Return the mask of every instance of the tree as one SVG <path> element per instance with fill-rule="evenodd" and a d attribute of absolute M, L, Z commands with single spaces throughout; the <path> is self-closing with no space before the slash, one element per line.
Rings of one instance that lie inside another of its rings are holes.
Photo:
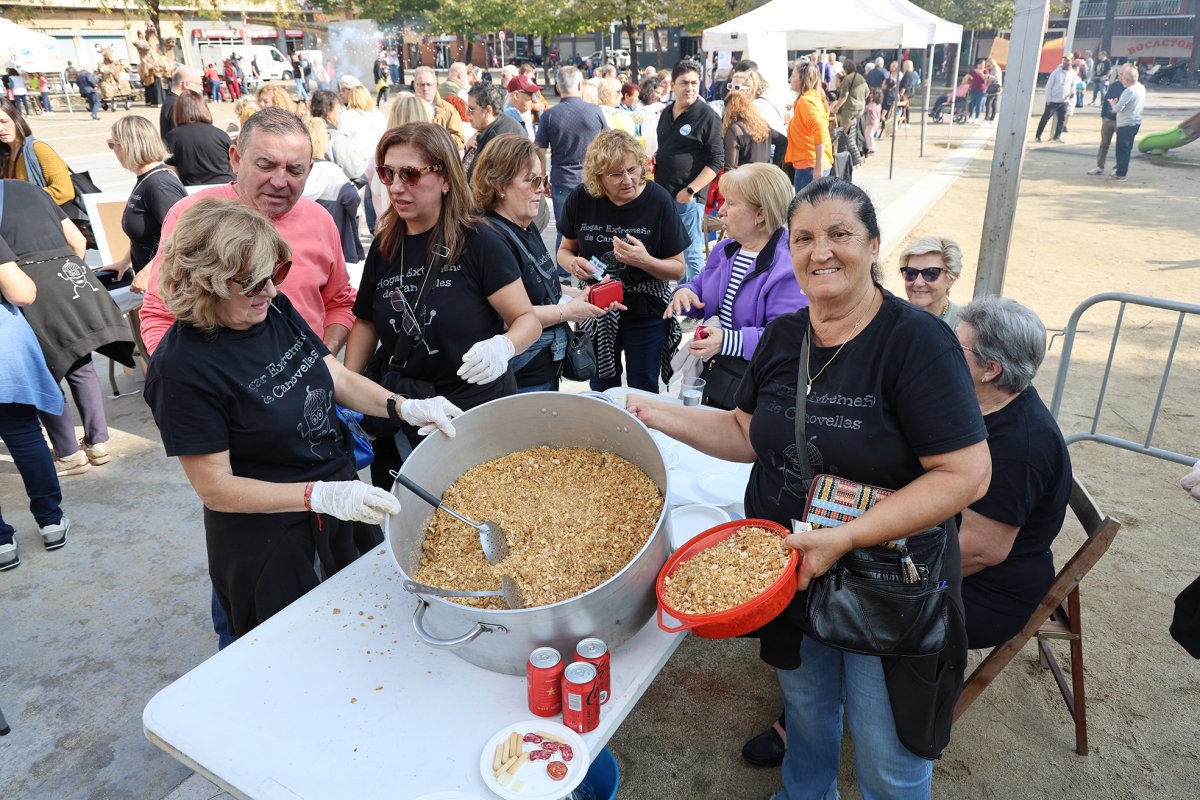
<path fill-rule="evenodd" d="M 912 0 L 916 5 L 947 20 L 962 25 L 964 29 L 972 31 L 1003 30 L 1011 27 L 1015 11 L 1015 0 Z"/>

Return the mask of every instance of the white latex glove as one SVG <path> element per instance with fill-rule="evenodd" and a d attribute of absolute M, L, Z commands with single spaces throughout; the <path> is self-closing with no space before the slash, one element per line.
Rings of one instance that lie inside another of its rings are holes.
<path fill-rule="evenodd" d="M 400 406 L 399 413 L 404 421 L 418 428 L 419 435 L 425 436 L 436 430 L 440 430 L 450 437 L 456 436 L 456 431 L 450 419 L 462 414 L 462 410 L 442 396 L 427 399 L 405 399 Z"/>
<path fill-rule="evenodd" d="M 1200 460 L 1193 467 L 1191 472 L 1180 480 L 1181 487 L 1195 499 L 1200 502 Z"/>
<path fill-rule="evenodd" d="M 343 520 L 379 524 L 387 515 L 399 513 L 401 507 L 399 501 L 390 492 L 357 480 L 341 481 L 318 481 L 314 483 L 310 499 L 311 510 L 316 513 L 329 515 Z"/>
<path fill-rule="evenodd" d="M 496 335 L 488 339 L 474 344 L 463 357 L 463 364 L 456 374 L 468 383 L 475 384 L 486 384 L 502 377 L 507 370 L 509 360 L 513 357 L 515 349 L 511 341 L 502 335 Z"/>

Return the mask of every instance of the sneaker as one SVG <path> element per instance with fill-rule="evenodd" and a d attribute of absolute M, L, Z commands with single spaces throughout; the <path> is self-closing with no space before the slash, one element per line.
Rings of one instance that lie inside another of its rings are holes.
<path fill-rule="evenodd" d="M 81 450 L 77 450 L 76 452 L 68 456 L 55 459 L 56 473 L 61 477 L 81 474 L 88 471 L 92 466 L 86 454 Z"/>
<path fill-rule="evenodd" d="M 63 547 L 66 543 L 67 535 L 70 529 L 71 523 L 68 517 L 64 514 L 60 522 L 61 523 L 44 526 L 39 529 L 43 540 L 44 546 L 46 550 L 55 550 Z"/>
<path fill-rule="evenodd" d="M 1126 182 L 1128 177 L 1119 175 L 1112 176 L 1112 180 L 1120 182 Z"/>
<path fill-rule="evenodd" d="M 1035 136 L 1035 142 L 1040 143 L 1042 143 L 1042 140 L 1040 136 Z"/>
<path fill-rule="evenodd" d="M 111 457 L 107 443 L 89 444 L 84 440 L 80 439 L 80 446 L 90 463 L 97 466 L 108 463 Z"/>
<path fill-rule="evenodd" d="M 1060 137 L 1056 137 L 1052 139 L 1053 142 L 1058 143 L 1065 143 L 1063 139 Z"/>
<path fill-rule="evenodd" d="M 20 560 L 15 539 L 8 544 L 0 544 L 0 571 L 8 571 L 20 565 Z"/>
<path fill-rule="evenodd" d="M 1100 175 L 1104 172 L 1103 168 L 1099 167 L 1095 167 L 1088 170 L 1087 173 L 1089 175 Z"/>

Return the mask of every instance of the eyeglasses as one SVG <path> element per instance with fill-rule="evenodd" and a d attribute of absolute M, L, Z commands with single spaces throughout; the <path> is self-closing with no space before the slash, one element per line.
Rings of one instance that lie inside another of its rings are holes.
<path fill-rule="evenodd" d="M 397 176 L 410 187 L 416 186 L 424 174 L 440 172 L 443 170 L 443 165 L 433 165 L 421 167 L 408 166 L 395 168 L 385 165 L 377 165 L 376 171 L 381 182 L 387 186 L 392 186 Z"/>
<path fill-rule="evenodd" d="M 743 91 L 751 89 L 749 86 L 740 84 L 731 84 L 728 88 L 732 91 Z"/>
<path fill-rule="evenodd" d="M 550 179 L 548 175 L 536 175 L 527 179 L 531 188 L 535 191 L 539 191 L 543 189 L 547 192 L 551 191 Z"/>
<path fill-rule="evenodd" d="M 912 282 L 916 280 L 918 275 L 927 283 L 932 283 L 937 281 L 943 272 L 947 272 L 946 268 L 930 268 L 920 269 L 904 267 L 899 269 L 905 282 Z"/>
<path fill-rule="evenodd" d="M 241 295 L 248 297 L 258 296 L 265 288 L 268 281 L 278 286 L 285 280 L 290 271 L 292 264 L 291 260 L 285 260 L 278 263 L 270 275 L 252 283 L 251 280 L 234 278 L 230 279 L 241 287 Z"/>
<path fill-rule="evenodd" d="M 618 172 L 604 174 L 603 177 L 616 181 L 621 181 L 627 177 L 637 179 L 641 173 L 642 165 L 639 164 Z"/>

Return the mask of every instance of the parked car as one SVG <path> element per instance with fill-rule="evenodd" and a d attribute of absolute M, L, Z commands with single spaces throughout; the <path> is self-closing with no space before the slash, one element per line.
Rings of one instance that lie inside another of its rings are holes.
<path fill-rule="evenodd" d="M 620 69 L 628 68 L 631 63 L 631 58 L 628 50 L 622 49 L 613 50 L 612 48 L 604 48 L 604 51 L 595 51 L 587 57 L 588 62 L 593 68 L 601 65 L 605 63 L 612 63 Z"/>

